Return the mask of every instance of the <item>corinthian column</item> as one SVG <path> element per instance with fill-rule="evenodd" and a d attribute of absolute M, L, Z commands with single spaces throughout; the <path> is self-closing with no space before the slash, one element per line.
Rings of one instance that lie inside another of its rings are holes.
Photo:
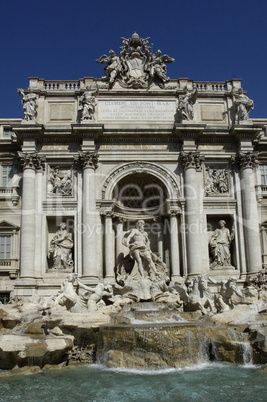
<path fill-rule="evenodd" d="M 95 280 L 98 276 L 97 267 L 97 239 L 96 235 L 97 223 L 96 198 L 95 189 L 95 171 L 97 167 L 98 159 L 98 154 L 94 152 L 79 152 L 79 156 L 76 160 L 82 166 L 83 172 L 82 199 L 82 221 L 83 225 L 82 246 L 82 275 Z"/>
<path fill-rule="evenodd" d="M 238 218 L 242 220 L 238 223 L 243 225 L 245 237 L 245 247 L 247 266 L 247 273 L 250 274 L 257 272 L 262 268 L 260 238 L 257 205 L 255 188 L 254 169 L 258 164 L 257 153 L 251 152 L 244 153 L 240 152 L 239 154 L 232 158 L 233 162 L 240 167 L 241 185 L 241 192 L 243 216 Z"/>
<path fill-rule="evenodd" d="M 106 211 L 105 214 L 105 278 L 112 280 L 114 277 L 115 255 L 114 244 L 113 221 L 112 219 L 113 215 L 114 214 L 110 211 Z"/>
<path fill-rule="evenodd" d="M 200 156 L 200 152 L 192 152 L 184 153 L 181 154 L 182 163 L 184 167 L 185 175 L 184 193 L 185 195 L 185 208 L 186 228 L 187 250 L 188 274 L 193 275 L 199 274 L 203 271 L 201 266 L 202 258 L 201 237 L 200 216 L 199 193 L 198 179 L 197 172 L 201 172 L 202 168 L 202 162 L 204 161 L 204 157 Z"/>
<path fill-rule="evenodd" d="M 35 225 L 37 211 L 36 210 L 35 194 L 36 174 L 36 170 L 41 170 L 44 166 L 44 158 L 39 157 L 37 153 L 26 153 L 20 152 L 18 153 L 23 172 L 22 202 L 21 215 L 21 230 L 20 253 L 20 276 L 26 278 L 33 278 L 36 276 L 35 267 L 35 257 L 36 247 L 35 240 L 36 236 Z"/>
<path fill-rule="evenodd" d="M 171 264 L 172 280 L 174 281 L 180 278 L 180 260 L 179 253 L 178 232 L 178 227 L 177 216 L 178 212 L 174 210 L 173 209 L 170 213 L 170 230 L 171 260 Z"/>

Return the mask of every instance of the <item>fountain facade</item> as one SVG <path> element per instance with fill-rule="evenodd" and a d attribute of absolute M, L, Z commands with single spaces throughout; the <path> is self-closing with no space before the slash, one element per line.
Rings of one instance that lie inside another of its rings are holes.
<path fill-rule="evenodd" d="M 17 90 L 23 105 L 24 119 L 2 119 L 0 123 L 0 171 L 2 175 L 0 194 L 0 299 L 5 304 L 11 301 L 14 309 L 1 305 L 2 328 L 1 353 L 9 353 L 10 368 L 13 364 L 24 365 L 29 355 L 40 367 L 52 350 L 56 351 L 61 341 L 63 347 L 54 363 L 62 360 L 69 350 L 73 359 L 94 361 L 97 348 L 105 351 L 110 366 L 129 365 L 175 367 L 188 364 L 199 356 L 208 359 L 215 355 L 227 360 L 239 361 L 242 340 L 233 345 L 229 338 L 212 332 L 213 325 L 248 325 L 248 339 L 255 344 L 252 355 L 265 362 L 265 355 L 257 334 L 264 327 L 256 321 L 264 315 L 267 289 L 265 271 L 267 220 L 266 187 L 266 119 L 249 119 L 249 113 L 254 103 L 244 92 L 238 79 L 222 82 L 198 82 L 188 79 L 170 79 L 167 75 L 167 65 L 175 60 L 159 50 L 154 53 L 149 41 L 134 33 L 131 38 L 123 38 L 119 56 L 114 50 L 96 60 L 104 66 L 104 77 L 67 81 L 50 81 L 30 77 L 29 88 Z M 20 350 L 12 349 L 6 336 L 25 336 Z M 40 342 L 38 348 L 29 334 L 38 327 Z M 231 344 L 227 358 L 220 341 Z M 32 314 L 26 319 L 24 306 L 31 304 Z M 34 320 L 44 325 L 43 329 L 33 324 Z M 250 317 L 253 327 L 245 316 Z"/>

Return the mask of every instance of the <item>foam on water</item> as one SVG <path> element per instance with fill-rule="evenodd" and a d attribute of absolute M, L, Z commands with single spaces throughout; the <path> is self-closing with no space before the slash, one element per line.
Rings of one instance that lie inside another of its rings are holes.
<path fill-rule="evenodd" d="M 153 369 L 142 369 L 126 368 L 122 367 L 118 368 L 110 368 L 102 364 L 93 364 L 87 365 L 88 368 L 103 371 L 119 373 L 127 374 L 132 375 L 130 374 L 141 375 L 167 375 L 171 373 L 177 373 L 195 371 L 212 370 L 216 368 L 224 368 L 226 364 L 218 362 L 199 362 L 198 364 L 181 368 L 175 368 Z"/>

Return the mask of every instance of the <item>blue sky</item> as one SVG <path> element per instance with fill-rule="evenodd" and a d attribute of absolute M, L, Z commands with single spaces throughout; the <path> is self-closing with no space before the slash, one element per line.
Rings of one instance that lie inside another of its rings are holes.
<path fill-rule="evenodd" d="M 112 48 L 117 54 L 121 45 L 121 36 L 128 38 L 136 31 L 143 38 L 150 36 L 155 50 L 159 49 L 176 59 L 174 63 L 168 66 L 168 76 L 174 79 L 185 77 L 198 81 L 223 81 L 242 77 L 242 85 L 249 97 L 255 101 L 254 110 L 250 112 L 250 117 L 267 118 L 267 30 L 266 26 L 267 14 L 267 0 L 125 0 L 2 0 L 0 6 L 0 30 L 1 52 L 0 75 L 0 118 L 23 117 L 20 99 L 17 93 L 17 88 L 26 88 L 28 84 L 28 77 L 38 77 L 46 79 L 76 79 L 93 76 L 98 78 L 103 76 L 103 66 L 94 61 Z"/>

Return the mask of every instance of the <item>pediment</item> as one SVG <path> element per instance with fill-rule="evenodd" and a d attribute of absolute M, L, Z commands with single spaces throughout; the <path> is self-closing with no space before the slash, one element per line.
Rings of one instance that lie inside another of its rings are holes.
<path fill-rule="evenodd" d="M 0 222 L 0 230 L 16 230 L 16 231 L 20 229 L 19 227 L 5 220 L 4 220 Z"/>

